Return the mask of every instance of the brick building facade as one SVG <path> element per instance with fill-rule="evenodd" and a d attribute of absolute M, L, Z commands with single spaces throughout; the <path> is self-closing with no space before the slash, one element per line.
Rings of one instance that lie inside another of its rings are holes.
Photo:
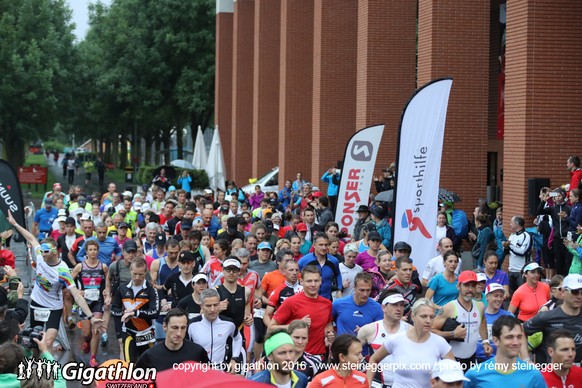
<path fill-rule="evenodd" d="M 244 186 L 248 178 L 260 176 L 273 166 L 280 166 L 279 185 L 301 170 L 305 177 L 325 189 L 319 179 L 322 173 L 342 158 L 347 139 L 356 131 L 368 125 L 384 123 L 386 127 L 377 163 L 377 172 L 395 159 L 395 148 L 402 109 L 415 89 L 435 78 L 450 76 L 454 79 L 449 103 L 442 161 L 441 186 L 457 192 L 462 198 L 461 207 L 470 214 L 478 199 L 487 196 L 487 185 L 503 199 L 506 217 L 516 214 L 528 215 L 527 179 L 537 177 L 550 178 L 553 187 L 570 180 L 564 164 L 568 155 L 581 154 L 578 133 L 582 120 L 579 65 L 582 61 L 582 36 L 578 27 L 582 19 L 582 2 L 575 0 L 511 0 L 505 7 L 505 0 L 480 1 L 462 0 L 451 2 L 428 0 L 393 2 L 377 0 L 217 0 L 216 126 L 220 126 L 229 178 Z M 505 45 L 505 87 L 504 136 L 498 136 L 498 105 L 500 84 L 502 41 Z"/>

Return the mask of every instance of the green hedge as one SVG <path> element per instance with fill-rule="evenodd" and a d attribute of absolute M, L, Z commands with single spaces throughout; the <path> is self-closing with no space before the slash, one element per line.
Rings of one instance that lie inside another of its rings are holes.
<path fill-rule="evenodd" d="M 187 170 L 192 178 L 191 187 L 194 189 L 202 189 L 207 188 L 209 183 L 208 176 L 205 170 Z M 159 167 L 157 166 L 140 165 L 137 172 L 135 176 L 139 184 L 149 184 L 154 177 L 154 171 Z M 172 179 L 172 183 L 178 188 L 177 182 L 177 178 L 181 175 L 184 169 L 176 168 L 176 178 Z"/>

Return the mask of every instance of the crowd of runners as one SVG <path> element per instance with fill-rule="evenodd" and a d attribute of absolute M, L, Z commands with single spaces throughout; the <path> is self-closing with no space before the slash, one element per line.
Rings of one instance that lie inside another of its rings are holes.
<path fill-rule="evenodd" d="M 174 183 L 161 171 L 148 186 L 120 190 L 111 182 L 104 193 L 84 193 L 82 187 L 70 184 L 66 194 L 58 182 L 45 197 L 30 232 L 8 215 L 10 225 L 27 239 L 34 261 L 35 280 L 28 306 L 19 285 L 5 293 L 18 295 L 3 302 L 10 314 L 0 324 L 0 336 L 9 333 L 3 342 L 15 338 L 13 326 L 29 321 L 30 327 L 43 327 L 42 347 L 51 350 L 62 323 L 74 331 L 79 323 L 83 339 L 82 351 L 90 355 L 90 367 L 99 366 L 99 345 L 110 342 L 105 330 L 113 324 L 119 346 L 119 358 L 137 366 L 179 370 L 182 364 L 189 361 L 279 387 L 419 387 L 440 386 L 491 387 L 501 384 L 528 387 L 582 387 L 582 317 L 580 310 L 582 303 L 582 209 L 579 186 L 582 175 L 579 157 L 567 158 L 572 181 L 563 187 L 542 189 L 536 223 L 527 226 L 524 215 L 507 214 L 510 226 L 504 230 L 502 204 L 481 202 L 470 218 L 451 200 L 441 200 L 436 224 L 437 247 L 425 268 L 415 267 L 415 248 L 404 241 L 391 241 L 393 203 L 374 200 L 375 194 L 395 188 L 395 165 L 385 169 L 382 177 L 375 178 L 375 190 L 368 204 L 357 208 L 358 220 L 350 236 L 333 221 L 340 177 L 340 168 L 331 168 L 320 177 L 328 192 L 322 193 L 299 174 L 277 192 L 263 192 L 260 185 L 249 195 L 228 181 L 226 192 L 207 189 L 193 196 L 187 171 Z M 8 262 L 4 262 L 7 280 L 18 277 Z M 7 356 L 0 345 L 0 367 Z M 2 235 L 3 243 L 10 238 L 8 229 Z"/>

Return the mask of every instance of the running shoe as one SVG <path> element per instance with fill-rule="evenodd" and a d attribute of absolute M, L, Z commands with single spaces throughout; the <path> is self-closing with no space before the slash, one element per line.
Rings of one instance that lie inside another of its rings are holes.
<path fill-rule="evenodd" d="M 93 354 L 90 358 L 90 362 L 89 363 L 90 367 L 97 367 L 99 365 L 96 359 L 96 356 L 94 355 Z"/>
<path fill-rule="evenodd" d="M 108 337 L 107 333 L 103 333 L 101 336 L 101 345 L 102 347 L 106 347 L 108 343 Z"/>

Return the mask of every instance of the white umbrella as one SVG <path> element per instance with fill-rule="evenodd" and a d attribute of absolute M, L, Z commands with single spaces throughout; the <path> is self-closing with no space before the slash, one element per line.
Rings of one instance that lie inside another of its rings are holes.
<path fill-rule="evenodd" d="M 208 175 L 210 188 L 214 190 L 221 189 L 222 191 L 226 191 L 225 180 L 225 175 L 226 175 L 224 159 L 222 149 L 218 128 L 216 128 L 213 137 L 208 157 L 208 164 L 206 168 Z"/>
<path fill-rule="evenodd" d="M 192 163 L 195 169 L 205 169 L 207 165 L 208 161 L 208 157 L 206 151 L 206 147 L 204 142 L 204 138 L 200 126 L 198 126 L 196 141 L 194 148 Z"/>
<path fill-rule="evenodd" d="M 178 168 L 189 169 L 195 169 L 192 163 L 182 159 L 176 159 L 170 163 L 172 167 L 173 166 Z"/>

